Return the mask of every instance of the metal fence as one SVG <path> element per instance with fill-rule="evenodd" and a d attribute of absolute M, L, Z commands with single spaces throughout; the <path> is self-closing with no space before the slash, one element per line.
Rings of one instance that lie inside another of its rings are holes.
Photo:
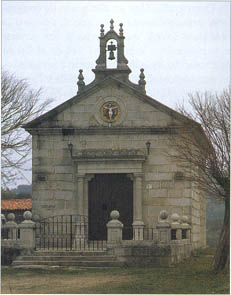
<path fill-rule="evenodd" d="M 1 230 L 1 239 L 6 240 L 16 240 L 20 239 L 20 229 L 16 228 L 6 228 L 2 227 Z"/>
<path fill-rule="evenodd" d="M 81 215 L 58 215 L 60 216 L 55 216 L 44 219 L 36 223 L 35 233 L 36 241 L 36 250 L 57 250 L 70 251 L 74 250 L 83 251 L 91 251 L 104 250 L 106 247 L 106 241 L 88 241 L 88 217 Z"/>

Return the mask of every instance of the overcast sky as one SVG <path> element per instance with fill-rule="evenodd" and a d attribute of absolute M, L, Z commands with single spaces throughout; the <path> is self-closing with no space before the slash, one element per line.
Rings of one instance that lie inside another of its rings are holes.
<path fill-rule="evenodd" d="M 76 94 L 78 70 L 82 67 L 86 85 L 94 79 L 94 75 L 91 70 L 95 67 L 95 62 L 99 54 L 99 44 L 100 24 L 105 24 L 105 33 L 109 30 L 111 17 L 115 21 L 114 26 L 118 33 L 120 22 L 124 23 L 125 46 L 125 55 L 131 68 L 130 81 L 137 83 L 139 76 L 139 69 L 143 67 L 147 82 L 146 87 L 148 95 L 169 106 L 174 108 L 177 102 L 187 99 L 187 94 L 197 91 L 221 91 L 230 85 L 230 2 L 119 2 L 53 1 L 2 1 L 2 65 L 3 69 L 15 74 L 18 78 L 27 78 L 32 88 L 43 88 L 43 94 L 41 99 L 54 98 L 54 106 L 58 105 Z"/>

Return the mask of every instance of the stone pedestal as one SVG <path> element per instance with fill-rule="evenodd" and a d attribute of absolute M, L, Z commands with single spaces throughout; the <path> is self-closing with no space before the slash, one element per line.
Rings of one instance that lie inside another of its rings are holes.
<path fill-rule="evenodd" d="M 7 239 L 16 240 L 17 240 L 18 234 L 18 226 L 15 222 L 14 219 L 15 221 L 15 214 L 13 213 L 9 213 L 7 216 L 7 220 L 8 220 L 3 227 L 6 230 L 8 230 L 8 234 Z"/>
<path fill-rule="evenodd" d="M 159 215 L 158 220 L 157 228 L 158 232 L 158 243 L 163 244 L 169 244 L 171 239 L 170 232 L 170 225 L 168 221 L 168 213 L 166 210 L 162 210 Z"/>
<path fill-rule="evenodd" d="M 161 222 L 157 224 L 158 236 L 158 243 L 163 244 L 169 244 L 171 239 L 170 232 L 170 224 L 167 222 L 162 222 L 161 224 Z"/>
<path fill-rule="evenodd" d="M 23 216 L 25 220 L 21 223 L 19 224 L 20 234 L 20 239 L 24 247 L 25 248 L 30 249 L 34 249 L 35 247 L 35 222 L 32 221 L 32 214 L 30 211 L 26 211 Z"/>
<path fill-rule="evenodd" d="M 119 212 L 115 210 L 111 212 L 110 217 L 113 219 L 107 223 L 107 237 L 108 245 L 114 245 L 120 243 L 122 240 L 122 236 L 123 224 L 118 220 L 119 216 Z"/>

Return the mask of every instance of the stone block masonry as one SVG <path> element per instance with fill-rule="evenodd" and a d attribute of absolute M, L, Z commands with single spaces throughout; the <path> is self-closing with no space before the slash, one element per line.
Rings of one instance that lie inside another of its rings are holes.
<path fill-rule="evenodd" d="M 155 226 L 158 222 L 157 210 L 167 209 L 170 213 L 187 214 L 192 227 L 193 247 L 205 246 L 205 199 L 202 193 L 186 178 L 182 167 L 173 160 L 172 156 L 178 153 L 171 138 L 177 138 L 177 131 L 181 128 L 193 124 L 198 130 L 198 137 L 207 145 L 207 140 L 203 132 L 196 123 L 173 110 L 154 99 L 146 95 L 146 83 L 144 69 L 140 69 L 137 83 L 131 82 L 128 77 L 131 72 L 125 54 L 123 24 L 119 24 L 119 31 L 114 30 L 114 20 L 110 20 L 110 29 L 106 34 L 103 23 L 100 27 L 99 45 L 99 56 L 96 61 L 96 67 L 92 70 L 95 75 L 94 80 L 86 85 L 82 69 L 79 70 L 77 85 L 77 94 L 65 102 L 45 114 L 26 124 L 25 129 L 33 135 L 32 170 L 33 188 L 33 214 L 38 214 L 42 218 L 63 214 L 89 214 L 89 184 L 97 174 L 123 174 L 133 180 L 132 189 L 133 199 L 130 203 L 132 224 L 136 229 L 146 225 Z M 101 215 L 110 214 L 108 205 L 97 202 L 95 208 L 103 207 Z M 108 50 L 111 57 L 116 56 L 115 63 L 115 68 L 108 68 Z M 111 40 L 117 44 L 108 44 Z M 109 198 L 116 199 L 114 194 Z"/>

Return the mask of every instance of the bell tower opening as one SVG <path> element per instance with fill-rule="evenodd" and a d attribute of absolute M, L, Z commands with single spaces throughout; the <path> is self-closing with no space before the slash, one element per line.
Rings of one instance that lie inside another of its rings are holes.
<path fill-rule="evenodd" d="M 110 21 L 110 29 L 105 34 L 104 24 L 100 24 L 100 34 L 99 38 L 100 42 L 99 50 L 100 48 L 99 56 L 96 61 L 96 65 L 94 69 L 91 70 L 95 73 L 95 80 L 89 84 L 92 86 L 103 80 L 108 77 L 114 77 L 119 80 L 135 88 L 139 91 L 146 93 L 145 88 L 146 83 L 144 79 L 145 77 L 142 68 L 141 70 L 140 79 L 137 85 L 129 80 L 129 75 L 131 71 L 128 65 L 128 61 L 124 55 L 124 51 L 125 47 L 124 42 L 125 37 L 124 36 L 123 23 L 119 23 L 119 32 L 114 31 L 114 21 L 112 18 Z M 78 87 L 78 91 L 77 94 L 79 94 L 86 90 L 89 86 L 85 84 L 83 74 L 82 75 L 83 70 L 80 69 L 77 83 Z"/>
<path fill-rule="evenodd" d="M 109 39 L 106 45 L 106 53 L 107 51 L 106 57 L 107 55 L 106 62 L 106 67 L 109 69 L 117 68 L 117 59 L 118 61 L 117 54 L 117 41 L 114 39 Z"/>

